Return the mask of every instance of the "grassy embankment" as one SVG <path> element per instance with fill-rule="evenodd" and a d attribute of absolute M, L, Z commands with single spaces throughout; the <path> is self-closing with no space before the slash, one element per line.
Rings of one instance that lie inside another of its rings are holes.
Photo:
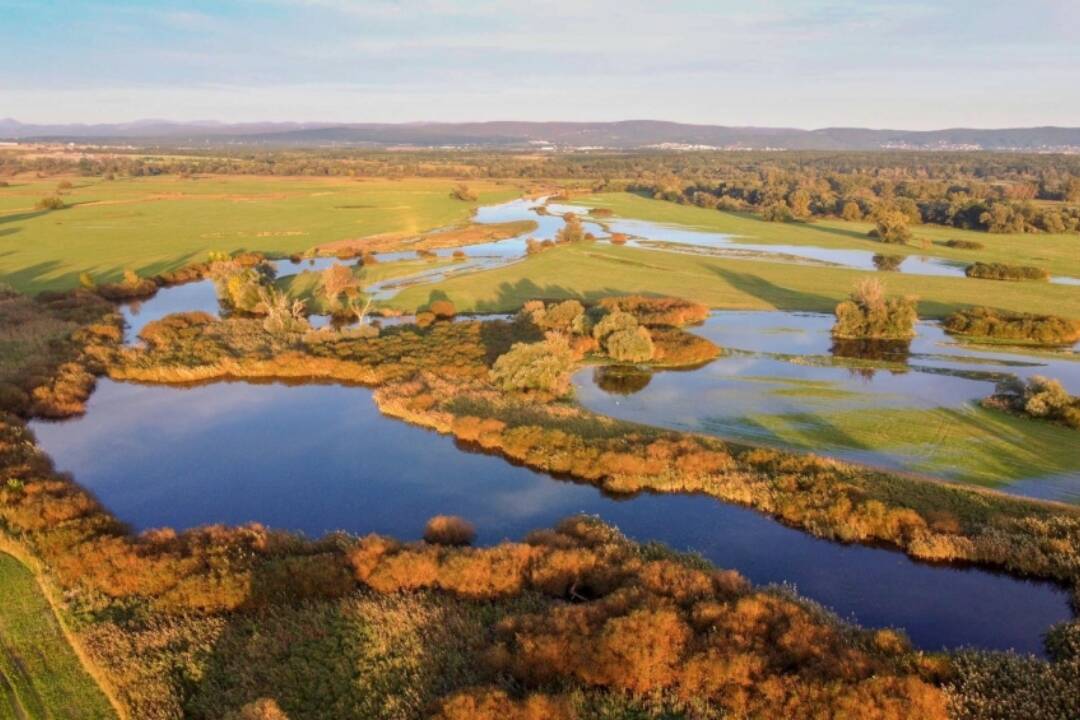
<path fill-rule="evenodd" d="M 632 193 L 603 193 L 589 196 L 585 201 L 589 206 L 609 208 L 616 216 L 679 225 L 695 229 L 739 235 L 742 241 L 767 244 L 810 245 L 831 248 L 863 250 L 873 253 L 939 257 L 967 264 L 976 260 L 1042 267 L 1054 274 L 1080 276 L 1080 236 L 1073 234 L 997 234 L 930 225 L 911 225 L 914 242 L 908 245 L 886 244 L 868 237 L 867 233 L 874 225 L 867 222 L 850 222 L 837 219 L 818 219 L 811 223 L 770 223 L 751 213 L 729 213 L 645 198 Z M 984 246 L 980 250 L 952 249 L 943 244 L 949 240 L 974 241 Z M 926 248 L 920 242 L 921 238 L 930 241 Z"/>
<path fill-rule="evenodd" d="M 35 202 L 55 193 L 62 178 L 13 180 L 9 186 L 0 188 L 0 280 L 24 292 L 71 288 L 78 284 L 79 273 L 88 272 L 99 282 L 116 282 L 127 268 L 146 277 L 204 259 L 209 250 L 247 250 L 282 256 L 343 239 L 373 236 L 409 237 L 423 232 L 466 222 L 474 206 L 509 200 L 521 194 L 515 185 L 480 181 L 469 183 L 479 197 L 476 203 L 466 203 L 449 197 L 455 181 L 447 179 L 359 180 L 348 178 L 276 178 L 243 176 L 189 179 L 170 177 L 121 179 L 69 178 L 74 187 L 61 193 L 67 208 L 53 211 L 36 210 Z"/>
<path fill-rule="evenodd" d="M 82 665 L 71 647 L 31 571 L 9 555 L 0 552 L 0 586 L 4 594 L 0 606 L 0 718 L 19 720 L 50 720 L 54 718 L 78 718 L 84 720 L 116 717 L 107 700 Z"/>

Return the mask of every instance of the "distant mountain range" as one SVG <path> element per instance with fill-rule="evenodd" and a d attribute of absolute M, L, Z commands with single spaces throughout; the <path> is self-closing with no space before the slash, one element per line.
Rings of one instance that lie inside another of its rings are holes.
<path fill-rule="evenodd" d="M 676 149 L 714 148 L 737 149 L 864 150 L 898 149 L 939 150 L 1058 151 L 1080 152 L 1080 127 L 1047 127 L 992 129 L 957 128 L 929 131 L 882 130 L 859 128 L 827 128 L 812 130 L 789 128 L 735 127 L 642 120 L 611 122 L 541 122 L 407 123 L 403 124 L 260 122 L 255 123 L 179 122 L 155 119 L 113 124 L 70 124 L 48 125 L 25 124 L 9 118 L 0 120 L 0 139 L 27 141 L 39 140 L 109 144 L 162 145 L 371 146 L 526 148 L 597 148 L 634 149 L 656 147 Z"/>

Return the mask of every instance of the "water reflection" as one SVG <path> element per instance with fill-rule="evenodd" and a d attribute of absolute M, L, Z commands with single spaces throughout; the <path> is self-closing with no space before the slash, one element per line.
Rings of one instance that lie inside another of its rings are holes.
<path fill-rule="evenodd" d="M 1043 375 L 1059 378 L 1072 393 L 1080 391 L 1080 362 L 972 348 L 952 342 L 935 323 L 919 322 L 916 337 L 909 342 L 838 341 L 831 337 L 832 315 L 774 312 L 716 312 L 695 331 L 729 351 L 700 369 L 678 372 L 658 371 L 634 394 L 615 395 L 601 383 L 606 377 L 596 370 L 581 371 L 575 378 L 578 401 L 597 412 L 640 423 L 715 434 L 734 439 L 800 449 L 891 469 L 996 486 L 1008 492 L 1080 503 L 1080 455 L 1067 451 L 1075 445 L 1074 431 L 1050 423 L 1017 419 L 979 409 L 978 403 L 1010 378 Z"/>
<path fill-rule="evenodd" d="M 499 457 L 463 451 L 451 438 L 380 416 L 366 388 L 344 386 L 224 383 L 187 388 L 123 384 L 103 380 L 90 399 L 86 416 L 60 423 L 33 422 L 33 430 L 60 470 L 74 470 L 76 479 L 95 493 L 117 516 L 139 529 L 256 521 L 317 536 L 339 528 L 359 534 L 377 532 L 418 539 L 427 518 L 440 512 L 465 516 L 476 524 L 482 544 L 514 538 L 576 512 L 594 513 L 640 541 L 661 541 L 677 549 L 698 551 L 720 566 L 738 569 L 755 583 L 789 583 L 806 595 L 867 626 L 902 626 L 920 647 L 932 649 L 965 645 L 1041 653 L 1040 633 L 1069 616 L 1066 592 L 1052 584 L 1019 580 L 988 572 L 917 564 L 897 552 L 821 541 L 753 512 L 703 496 L 646 494 L 615 499 L 588 485 L 572 483 L 508 463 Z"/>
<path fill-rule="evenodd" d="M 603 391 L 613 395 L 628 396 L 641 391 L 649 385 L 652 375 L 651 370 L 634 366 L 600 366 L 595 369 L 593 375 L 593 382 Z"/>
<path fill-rule="evenodd" d="M 875 254 L 872 259 L 873 264 L 878 271 L 889 272 L 894 272 L 899 271 L 906 257 L 901 255 Z"/>
<path fill-rule="evenodd" d="M 834 338 L 830 351 L 834 357 L 841 358 L 905 364 L 910 356 L 911 340 L 894 340 Z"/>

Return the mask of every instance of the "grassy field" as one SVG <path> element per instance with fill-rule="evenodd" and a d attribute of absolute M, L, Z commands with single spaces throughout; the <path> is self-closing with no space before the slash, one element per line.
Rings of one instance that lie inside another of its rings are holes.
<path fill-rule="evenodd" d="M 631 193 L 607 193 L 588 196 L 582 203 L 612 210 L 617 216 L 685 226 L 690 228 L 743 236 L 749 241 L 767 244 L 811 245 L 832 248 L 856 249 L 886 254 L 935 256 L 968 263 L 976 260 L 1040 266 L 1056 274 L 1080 277 L 1080 234 L 994 234 L 930 225 L 911 226 L 916 243 L 906 246 L 880 243 L 866 236 L 872 224 L 819 218 L 811 223 L 770 223 L 753 214 L 723 212 L 645 198 Z M 960 250 L 947 247 L 943 243 L 951 239 L 975 241 L 986 246 L 979 250 Z M 931 243 L 925 249 L 917 241 L 924 238 Z"/>
<path fill-rule="evenodd" d="M 610 295 L 633 293 L 670 294 L 701 301 L 720 309 L 774 309 L 831 312 L 839 300 L 845 297 L 858 279 L 875 274 L 856 270 L 689 255 L 595 243 L 584 243 L 557 247 L 511 265 L 434 284 L 407 288 L 388 302 L 391 306 L 410 311 L 427 303 L 433 295 L 446 294 L 461 311 L 512 311 L 530 298 L 580 298 L 588 300 Z M 885 278 L 889 293 L 917 295 L 920 299 L 919 310 L 923 317 L 940 317 L 963 305 L 984 305 L 1007 310 L 1059 314 L 1080 319 L 1080 290 L 1076 287 L 1038 283 L 1017 283 L 894 273 Z"/>
<path fill-rule="evenodd" d="M 508 200 L 520 195 L 515 185 L 472 181 L 469 186 L 480 195 L 477 203 L 465 203 L 448 196 L 455 181 L 447 179 L 363 180 L 348 178 L 282 178 L 237 176 L 200 178 L 154 177 L 108 181 L 97 178 L 70 178 L 73 188 L 64 192 L 65 209 L 48 212 L 34 209 L 38 199 L 56 193 L 60 179 L 13 181 L 9 187 L 0 187 L 0 280 L 28 293 L 74 286 L 81 272 L 89 272 L 98 281 L 116 281 L 127 267 L 147 276 L 204 258 L 209 250 L 255 250 L 282 255 L 345 239 L 392 233 L 406 236 L 467 221 L 474 206 Z"/>
<path fill-rule="evenodd" d="M 84 669 L 65 638 L 50 607 L 29 570 L 11 556 L 0 553 L 0 587 L 2 594 L 0 605 L 0 719 L 7 720 L 83 719 L 114 718 L 114 714 L 107 700 Z"/>

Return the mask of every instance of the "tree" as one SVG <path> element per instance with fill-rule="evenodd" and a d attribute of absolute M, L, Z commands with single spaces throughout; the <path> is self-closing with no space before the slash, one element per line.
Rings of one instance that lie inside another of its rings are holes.
<path fill-rule="evenodd" d="M 548 333 L 543 341 L 532 343 L 516 343 L 496 360 L 490 374 L 493 383 L 504 390 L 513 391 L 538 391 L 551 393 L 557 396 L 566 394 L 570 386 L 570 374 L 574 365 L 574 356 L 567 339 L 559 333 Z"/>
<path fill-rule="evenodd" d="M 621 362 L 645 362 L 653 358 L 655 350 L 651 335 L 647 328 L 639 326 L 637 319 L 629 313 L 619 310 L 615 310 L 605 315 L 593 328 L 593 335 L 603 349 L 611 358 Z"/>
<path fill-rule="evenodd" d="M 883 206 L 876 211 L 874 217 L 876 227 L 869 232 L 871 236 L 887 243 L 906 244 L 911 238 L 911 233 L 908 226 L 909 218 L 905 213 L 895 207 Z"/>
<path fill-rule="evenodd" d="M 912 337 L 917 319 L 917 303 L 914 297 L 886 297 L 884 285 L 875 278 L 868 278 L 857 283 L 849 299 L 836 305 L 835 314 L 837 319 L 832 330 L 833 337 L 845 339 L 901 340 Z"/>
<path fill-rule="evenodd" d="M 450 319 L 454 317 L 456 313 L 456 308 L 452 301 L 445 299 L 441 299 L 431 302 L 427 309 L 439 319 Z"/>
<path fill-rule="evenodd" d="M 310 329 L 305 313 L 305 307 L 303 301 L 297 299 L 290 302 L 288 295 L 272 286 L 263 286 L 258 286 L 259 307 L 266 316 L 263 326 L 266 331 L 275 334 L 295 332 L 303 332 Z"/>
<path fill-rule="evenodd" d="M 563 216 L 565 223 L 564 227 L 559 230 L 556 235 L 556 242 L 561 243 L 568 243 L 582 241 L 585 237 L 585 233 L 580 219 L 577 214 L 569 212 Z"/>
<path fill-rule="evenodd" d="M 862 211 L 858 203 L 852 201 L 848 201 L 843 206 L 841 212 L 841 216 L 844 220 L 853 221 L 857 221 L 862 219 Z"/>
<path fill-rule="evenodd" d="M 612 359 L 622 362 L 646 362 L 652 359 L 655 349 L 651 335 L 647 328 L 640 326 L 633 330 L 622 330 L 614 332 L 607 336 L 603 347 Z"/>
<path fill-rule="evenodd" d="M 765 206 L 762 212 L 762 218 L 767 221 L 772 222 L 788 222 L 792 220 L 793 216 L 791 210 L 783 200 L 779 200 Z"/>
<path fill-rule="evenodd" d="M 338 308 L 340 304 L 340 296 L 344 293 L 352 294 L 356 289 L 358 284 L 356 276 L 347 266 L 335 263 L 322 272 L 322 278 L 323 290 L 328 308 L 332 310 Z"/>
<path fill-rule="evenodd" d="M 811 212 L 811 196 L 809 192 L 804 189 L 800 188 L 789 194 L 787 200 L 791 210 L 792 215 L 797 218 L 804 218 L 810 216 Z"/>

